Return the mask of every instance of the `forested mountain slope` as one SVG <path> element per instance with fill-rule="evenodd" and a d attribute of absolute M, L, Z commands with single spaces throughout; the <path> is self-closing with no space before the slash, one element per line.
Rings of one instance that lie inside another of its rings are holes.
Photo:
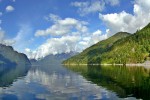
<path fill-rule="evenodd" d="M 65 64 L 115 64 L 113 63 L 118 64 L 137 63 L 142 63 L 148 60 L 149 60 L 150 54 L 150 24 L 149 24 L 142 29 L 131 35 L 127 34 L 129 33 L 124 33 L 122 32 L 115 35 L 92 46 L 86 49 L 78 55 L 75 56 L 63 62 Z"/>
<path fill-rule="evenodd" d="M 111 37 L 105 40 L 101 41 L 94 45 L 84 50 L 84 51 L 77 55 L 72 57 L 69 59 L 63 62 L 63 63 L 68 64 L 85 64 L 90 63 L 88 64 L 95 63 L 100 63 L 100 58 L 102 55 L 102 53 L 107 52 L 111 47 L 114 43 L 120 39 L 121 39 L 130 35 L 129 33 L 124 32 L 120 32 Z"/>

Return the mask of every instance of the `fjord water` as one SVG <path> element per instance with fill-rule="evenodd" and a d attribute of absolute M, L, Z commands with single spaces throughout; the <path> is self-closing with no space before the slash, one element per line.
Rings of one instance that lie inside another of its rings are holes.
<path fill-rule="evenodd" d="M 96 100 L 115 100 L 126 99 L 131 100 L 140 99 L 149 100 L 150 98 L 150 70 L 143 67 L 135 67 L 113 66 L 63 66 L 59 64 L 57 65 L 50 65 L 36 66 L 32 66 L 27 72 L 27 69 L 22 69 L 25 67 L 19 67 L 21 66 L 10 68 L 6 68 L 2 66 L 0 68 L 0 99 L 5 100 Z"/>

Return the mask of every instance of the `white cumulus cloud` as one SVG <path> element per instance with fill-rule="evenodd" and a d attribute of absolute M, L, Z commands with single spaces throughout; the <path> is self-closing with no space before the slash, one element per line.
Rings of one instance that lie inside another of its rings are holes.
<path fill-rule="evenodd" d="M 24 50 L 27 55 L 29 58 L 33 58 L 37 59 L 42 58 L 50 54 L 57 54 L 71 52 L 80 52 L 86 48 L 102 40 L 107 38 L 107 34 L 102 33 L 102 31 L 101 30 L 97 30 L 94 32 L 93 33 L 89 32 L 87 25 L 88 25 L 88 22 L 82 21 L 83 20 L 79 20 L 72 18 L 65 18 L 63 19 L 56 15 L 52 14 L 51 14 L 47 17 L 44 18 L 48 21 L 52 21 L 54 24 L 45 30 L 37 30 L 35 34 L 35 36 L 42 36 L 51 35 L 50 38 L 45 41 L 45 43 L 44 43 L 39 46 L 34 50 L 29 50 L 31 49 L 27 48 Z M 56 38 L 55 36 L 60 36 Z"/>
<path fill-rule="evenodd" d="M 44 36 L 49 35 L 56 36 L 61 35 L 59 36 L 70 33 L 73 30 L 81 32 L 86 32 L 88 29 L 86 25 L 87 25 L 87 22 L 82 21 L 72 18 L 68 18 L 62 19 L 58 16 L 53 14 L 50 14 L 50 18 L 47 18 L 47 20 L 51 20 L 54 24 L 48 28 L 44 30 L 37 30 L 35 34 L 35 36 Z"/>
<path fill-rule="evenodd" d="M 84 36 L 85 37 L 77 36 L 63 36 L 60 38 L 51 38 L 46 41 L 46 42 L 41 45 L 35 50 L 33 51 L 28 48 L 25 49 L 25 52 L 29 58 L 32 58 L 37 59 L 42 58 L 50 54 L 58 54 L 70 52 L 72 51 L 73 52 L 80 52 L 86 48 L 98 42 L 107 38 L 107 34 L 102 34 L 100 30 L 96 30 L 98 31 L 94 32 L 90 35 Z"/>
<path fill-rule="evenodd" d="M 32 52 L 31 50 L 27 48 L 28 49 L 25 49 L 26 54 L 30 57 L 28 58 L 36 58 L 34 59 L 42 58 L 50 54 L 57 54 L 64 53 L 72 51 L 76 51 L 76 44 L 79 40 L 80 38 L 76 36 L 63 36 L 60 38 L 53 38 L 49 39 L 43 44 L 39 46 L 36 50 Z"/>
<path fill-rule="evenodd" d="M 92 33 L 89 33 L 83 34 L 76 32 L 78 33 L 74 33 L 74 32 L 71 34 L 65 35 L 58 38 L 52 38 L 48 39 L 45 43 L 41 44 L 37 49 L 33 50 L 33 51 L 28 48 L 25 49 L 25 52 L 29 58 L 33 58 L 36 59 L 42 58 L 50 54 L 58 54 L 70 52 L 72 51 L 73 52 L 80 52 L 86 48 L 98 42 L 107 38 L 107 34 L 103 34 L 101 30 L 98 30 Z"/>
<path fill-rule="evenodd" d="M 6 7 L 6 11 L 9 12 L 11 12 L 15 10 L 13 6 L 10 5 Z"/>
<path fill-rule="evenodd" d="M 110 30 L 109 33 L 111 34 L 109 34 L 110 36 L 116 33 L 116 32 L 123 31 L 131 33 L 137 32 L 135 31 L 142 28 L 150 22 L 150 0 L 135 0 L 134 5 L 133 14 L 128 13 L 124 11 L 123 11 L 119 13 L 103 14 L 101 14 L 100 12 L 99 17 L 106 25 Z"/>

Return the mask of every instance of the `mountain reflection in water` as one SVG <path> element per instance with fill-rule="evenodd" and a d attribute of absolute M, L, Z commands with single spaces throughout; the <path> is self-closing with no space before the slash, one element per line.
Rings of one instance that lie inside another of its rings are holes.
<path fill-rule="evenodd" d="M 132 67 L 132 68 L 113 66 L 102 67 L 98 66 L 67 66 L 67 68 L 60 65 L 51 65 L 47 66 L 32 66 L 31 68 L 26 75 L 24 74 L 22 75 L 23 77 L 18 76 L 19 78 L 14 77 L 14 79 L 10 84 L 9 86 L 4 88 L 2 85 L 0 88 L 0 99 L 23 100 L 69 100 L 96 100 L 94 99 L 113 100 L 127 98 L 132 100 L 136 98 L 144 98 L 144 99 L 148 97 L 150 82 L 148 84 L 149 78 L 149 71 L 150 70 L 139 67 Z M 9 77 L 16 73 L 18 71 L 13 72 L 7 76 Z M 8 80 L 9 78 L 4 77 Z M 139 95 L 136 94 L 139 93 Z M 78 72 L 80 73 L 75 73 Z"/>
<path fill-rule="evenodd" d="M 149 100 L 150 98 L 150 94 L 149 96 L 150 90 L 150 69 L 149 69 L 142 67 L 136 67 L 114 66 L 68 66 L 66 67 L 76 72 L 78 72 L 82 75 L 88 80 L 98 85 L 106 88 L 114 92 L 121 98 L 131 97 L 135 97 L 139 99 Z"/>

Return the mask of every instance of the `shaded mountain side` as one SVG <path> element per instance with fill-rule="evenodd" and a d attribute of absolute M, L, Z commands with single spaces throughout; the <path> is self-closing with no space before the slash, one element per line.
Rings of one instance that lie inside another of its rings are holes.
<path fill-rule="evenodd" d="M 30 60 L 33 66 L 34 65 L 48 65 L 61 64 L 62 62 L 63 61 L 77 54 L 76 52 L 68 52 L 70 53 L 65 53 L 57 54 L 55 55 L 51 54 L 39 60 L 32 59 Z"/>
<path fill-rule="evenodd" d="M 16 63 L 15 62 L 11 62 L 10 60 L 5 58 L 5 57 L 0 54 L 0 65 L 5 65 L 9 66 L 12 65 L 16 65 Z"/>
<path fill-rule="evenodd" d="M 19 52 L 15 51 L 14 50 L 11 46 L 7 46 L 2 44 L 0 44 L 0 64 L 4 64 L 8 65 L 11 64 L 9 65 L 15 64 L 19 64 L 30 65 L 30 62 L 26 55 L 22 53 L 17 53 Z"/>
<path fill-rule="evenodd" d="M 62 63 L 67 64 L 89 64 L 96 63 L 100 63 L 102 54 L 105 52 L 109 51 L 113 44 L 117 41 L 123 38 L 130 36 L 130 34 L 126 32 L 120 32 L 111 37 L 105 40 L 101 41 L 86 49 L 82 52 L 79 54 L 74 56 L 69 59 L 66 60 Z"/>

